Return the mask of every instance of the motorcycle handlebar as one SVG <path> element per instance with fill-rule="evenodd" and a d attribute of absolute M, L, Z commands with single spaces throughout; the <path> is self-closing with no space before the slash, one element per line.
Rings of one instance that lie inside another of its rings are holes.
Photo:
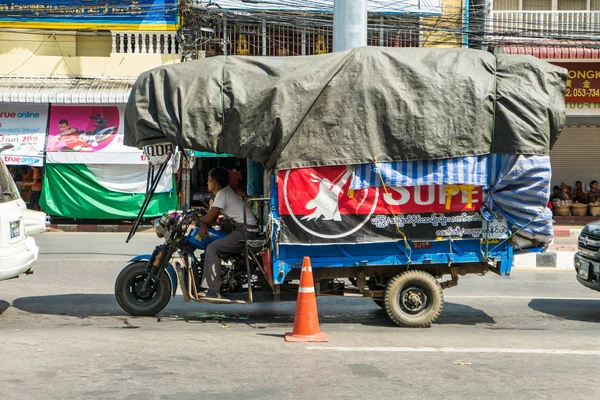
<path fill-rule="evenodd" d="M 191 209 L 186 212 L 186 213 L 199 227 L 200 223 L 201 225 L 199 216 L 203 216 L 207 214 L 207 210 L 199 208 L 197 209 Z"/>

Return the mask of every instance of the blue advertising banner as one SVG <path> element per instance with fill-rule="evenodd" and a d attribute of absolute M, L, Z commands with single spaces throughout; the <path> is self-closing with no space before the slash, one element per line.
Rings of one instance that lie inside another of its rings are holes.
<path fill-rule="evenodd" d="M 131 0 L 127 1 L 105 0 L 44 0 L 40 1 L 26 0 L 0 0 L 0 27 L 8 28 L 79 29 L 108 29 L 131 30 L 176 30 L 178 22 L 178 0 Z"/>

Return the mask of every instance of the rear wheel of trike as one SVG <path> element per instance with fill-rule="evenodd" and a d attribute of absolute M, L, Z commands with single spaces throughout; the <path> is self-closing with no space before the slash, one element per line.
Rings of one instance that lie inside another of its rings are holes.
<path fill-rule="evenodd" d="M 147 276 L 146 267 L 147 262 L 141 261 L 132 263 L 125 267 L 117 277 L 115 285 L 115 293 L 117 301 L 124 311 L 135 316 L 151 316 L 156 314 L 163 310 L 169 302 L 171 295 L 171 282 L 166 272 L 163 272 L 160 278 L 152 280 L 151 289 L 147 295 L 142 296 L 140 292 Z"/>
<path fill-rule="evenodd" d="M 444 301 L 442 288 L 434 276 L 424 271 L 413 270 L 402 273 L 390 280 L 386 288 L 383 300 L 387 314 L 397 325 L 405 327 L 429 327 L 439 316 L 442 310 Z"/>

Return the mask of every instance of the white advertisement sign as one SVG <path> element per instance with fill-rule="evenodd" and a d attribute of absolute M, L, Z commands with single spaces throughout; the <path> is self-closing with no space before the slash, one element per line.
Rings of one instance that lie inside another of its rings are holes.
<path fill-rule="evenodd" d="M 124 105 L 114 106 L 52 106 L 50 110 L 50 121 L 47 151 L 47 163 L 93 164 L 147 164 L 146 158 L 142 151 L 136 148 L 124 145 Z"/>
<path fill-rule="evenodd" d="M 0 104 L 0 145 L 11 144 L 12 148 L 3 151 L 1 155 L 6 165 L 28 165 L 41 167 L 43 164 L 43 157 L 47 125 L 48 121 L 48 105 L 39 105 L 5 104 Z"/>
<path fill-rule="evenodd" d="M 592 103 L 586 102 L 588 103 L 565 103 L 566 111 L 566 116 L 596 116 L 600 115 L 600 103 Z"/>

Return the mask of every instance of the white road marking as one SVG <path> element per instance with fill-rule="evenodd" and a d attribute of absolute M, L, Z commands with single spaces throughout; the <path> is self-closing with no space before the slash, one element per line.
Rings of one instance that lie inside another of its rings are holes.
<path fill-rule="evenodd" d="M 440 348 L 424 347 L 420 348 L 404 347 L 326 347 L 308 346 L 307 350 L 335 351 L 340 352 L 394 352 L 417 353 L 481 353 L 504 354 L 539 354 L 562 355 L 573 355 L 600 356 L 600 350 L 586 350 L 564 349 L 533 349 L 511 348 Z"/>
<path fill-rule="evenodd" d="M 459 299 L 466 299 L 464 300 L 473 299 L 505 299 L 528 300 L 571 300 L 575 301 L 584 300 L 600 300 L 600 297 L 561 297 L 539 296 L 513 296 L 501 295 L 497 296 L 489 295 L 467 295 L 463 296 L 459 295 L 455 296 L 449 296 L 445 295 L 444 298 L 446 300 Z"/>

